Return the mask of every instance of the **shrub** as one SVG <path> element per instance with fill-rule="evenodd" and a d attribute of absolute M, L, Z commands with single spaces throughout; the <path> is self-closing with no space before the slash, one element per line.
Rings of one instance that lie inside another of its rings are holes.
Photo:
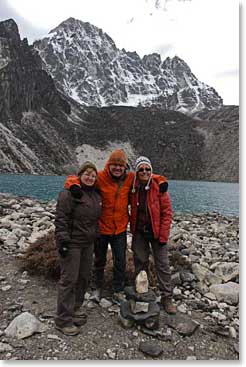
<path fill-rule="evenodd" d="M 31 244 L 28 249 L 20 260 L 21 262 L 21 267 L 23 270 L 27 270 L 30 274 L 34 274 L 43 275 L 48 277 L 57 278 L 59 277 L 59 267 L 57 250 L 54 238 L 54 232 L 50 232 L 43 236 L 45 237 L 40 238 L 34 243 Z"/>
<path fill-rule="evenodd" d="M 59 267 L 58 254 L 55 242 L 54 236 L 54 232 L 49 232 L 41 238 L 38 238 L 36 242 L 31 244 L 28 249 L 20 260 L 22 270 L 27 270 L 30 274 L 35 275 L 45 275 L 43 276 L 59 279 Z M 135 271 L 134 267 L 133 254 L 129 248 L 126 255 L 127 271 L 127 284 L 134 284 L 135 276 Z M 113 263 L 112 254 L 109 250 L 108 253 L 107 262 L 105 270 L 105 285 L 112 288 L 113 267 Z M 152 257 L 150 258 L 149 277 L 149 282 L 151 286 L 156 286 L 156 277 L 154 263 Z"/>

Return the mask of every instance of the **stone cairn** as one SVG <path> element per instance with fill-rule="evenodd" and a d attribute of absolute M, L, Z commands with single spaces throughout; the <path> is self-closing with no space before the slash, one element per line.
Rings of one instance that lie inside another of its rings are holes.
<path fill-rule="evenodd" d="M 119 318 L 123 326 L 127 328 L 131 328 L 134 324 L 142 326 L 152 330 L 158 329 L 159 325 L 159 321 L 160 307 L 157 303 L 157 298 L 154 292 L 149 289 L 147 273 L 145 271 L 141 271 L 137 276 L 135 282 L 135 287 L 131 286 L 125 287 L 124 291 L 126 296 L 126 301 L 120 304 L 120 309 Z"/>

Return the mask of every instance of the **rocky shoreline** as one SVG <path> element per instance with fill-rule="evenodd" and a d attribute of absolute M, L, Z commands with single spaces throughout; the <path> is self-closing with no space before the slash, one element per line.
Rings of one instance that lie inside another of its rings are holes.
<path fill-rule="evenodd" d="M 0 194 L 0 248 L 1 258 L 0 294 L 2 305 L 0 336 L 0 358 L 5 359 L 152 359 L 156 356 L 151 353 L 153 340 L 159 343 L 160 353 L 157 359 L 216 360 L 239 360 L 239 218 L 223 216 L 217 213 L 197 214 L 175 214 L 169 242 L 174 297 L 178 310 L 177 316 L 168 316 L 162 309 L 160 330 L 151 332 L 136 328 L 124 329 L 118 319 L 119 308 L 111 303 L 110 290 L 106 291 L 100 304 L 92 303 L 89 290 L 85 304 L 89 317 L 86 326 L 80 335 L 71 339 L 62 335 L 53 328 L 53 317 L 55 310 L 56 282 L 41 276 L 33 276 L 26 271 L 21 271 L 16 264 L 16 259 L 22 258 L 30 246 L 54 231 L 55 201 L 46 202 L 7 194 Z M 31 314 L 36 320 L 37 329 L 30 327 L 31 333 L 21 338 L 6 331 L 12 322 L 24 314 Z M 139 347 L 141 343 L 147 343 L 147 351 L 143 353 Z M 131 237 L 129 233 L 129 254 Z M 40 298 L 40 293 L 45 296 Z M 148 342 L 150 347 L 148 354 Z"/>

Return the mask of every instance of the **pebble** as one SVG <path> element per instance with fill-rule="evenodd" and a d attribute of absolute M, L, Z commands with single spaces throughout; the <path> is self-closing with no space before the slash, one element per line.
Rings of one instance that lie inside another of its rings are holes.
<path fill-rule="evenodd" d="M 161 346 L 155 341 L 144 341 L 146 342 L 141 342 L 139 345 L 139 350 L 140 350 L 144 353 L 153 357 L 158 357 L 161 353 L 162 355 L 163 350 Z"/>
<path fill-rule="evenodd" d="M 107 349 L 106 354 L 107 352 L 108 357 L 111 359 L 115 359 L 116 355 L 117 354 L 110 349 Z"/>
<path fill-rule="evenodd" d="M 0 289 L 4 292 L 10 290 L 12 288 L 11 285 L 5 285 L 7 286 L 4 286 Z"/>
<path fill-rule="evenodd" d="M 178 312 L 185 314 L 196 308 L 206 312 L 204 319 L 220 324 L 226 323 L 230 330 L 230 336 L 234 339 L 238 337 L 239 321 L 239 304 L 230 304 L 224 299 L 216 299 L 216 294 L 211 291 L 210 284 L 219 281 L 220 277 L 215 272 L 221 264 L 239 263 L 239 217 L 226 217 L 217 213 L 197 214 L 181 214 L 175 213 L 169 239 L 170 247 L 174 246 L 176 250 L 180 255 L 171 265 L 172 279 L 175 283 L 174 294 L 182 303 L 178 305 Z M 56 204 L 55 200 L 48 202 L 28 198 L 24 199 L 17 196 L 0 193 L 1 208 L 0 225 L 0 251 L 19 257 L 23 256 L 23 252 L 27 250 L 30 245 L 49 233 L 54 233 L 54 220 Z M 6 276 L 0 275 L 1 291 L 6 292 L 11 289 L 11 285 L 6 283 Z M 105 307 L 111 312 L 118 312 L 119 308 L 109 304 L 102 301 L 100 307 Z M 28 284 L 28 272 L 23 272 L 19 281 L 24 287 Z M 85 297 L 87 303 L 86 308 L 92 308 L 99 306 L 89 300 L 90 295 Z M 190 270 L 195 263 L 197 274 Z M 236 277 L 233 281 L 238 283 L 240 277 Z M 133 336 L 138 336 L 137 330 Z M 231 276 L 227 272 L 224 276 Z M 226 265 L 223 269 L 228 270 Z"/>

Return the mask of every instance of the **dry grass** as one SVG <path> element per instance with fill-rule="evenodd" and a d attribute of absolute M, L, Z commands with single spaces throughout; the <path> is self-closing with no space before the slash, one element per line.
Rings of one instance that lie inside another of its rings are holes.
<path fill-rule="evenodd" d="M 59 277 L 59 268 L 57 248 L 56 247 L 54 237 L 54 232 L 51 232 L 42 238 L 37 240 L 36 242 L 30 245 L 30 246 L 24 255 L 20 260 L 21 264 L 20 264 L 22 269 L 27 271 L 31 274 L 40 275 L 44 275 L 48 277 L 57 278 Z"/>
<path fill-rule="evenodd" d="M 31 244 L 29 248 L 22 258 L 20 259 L 21 263 L 20 265 L 23 270 L 27 270 L 30 274 L 37 275 L 43 275 L 49 278 L 49 277 L 57 279 L 59 278 L 59 266 L 57 249 L 55 243 L 54 236 L 54 232 L 48 234 L 42 238 L 37 240 L 34 244 Z M 135 274 L 133 258 L 133 253 L 129 248 L 127 251 L 127 284 L 134 284 Z M 112 286 L 113 268 L 113 264 L 112 255 L 111 251 L 108 251 L 107 265 L 105 271 L 105 286 Z M 156 286 L 156 277 L 154 263 L 152 257 L 150 257 L 149 274 L 149 282 L 151 286 Z"/>

